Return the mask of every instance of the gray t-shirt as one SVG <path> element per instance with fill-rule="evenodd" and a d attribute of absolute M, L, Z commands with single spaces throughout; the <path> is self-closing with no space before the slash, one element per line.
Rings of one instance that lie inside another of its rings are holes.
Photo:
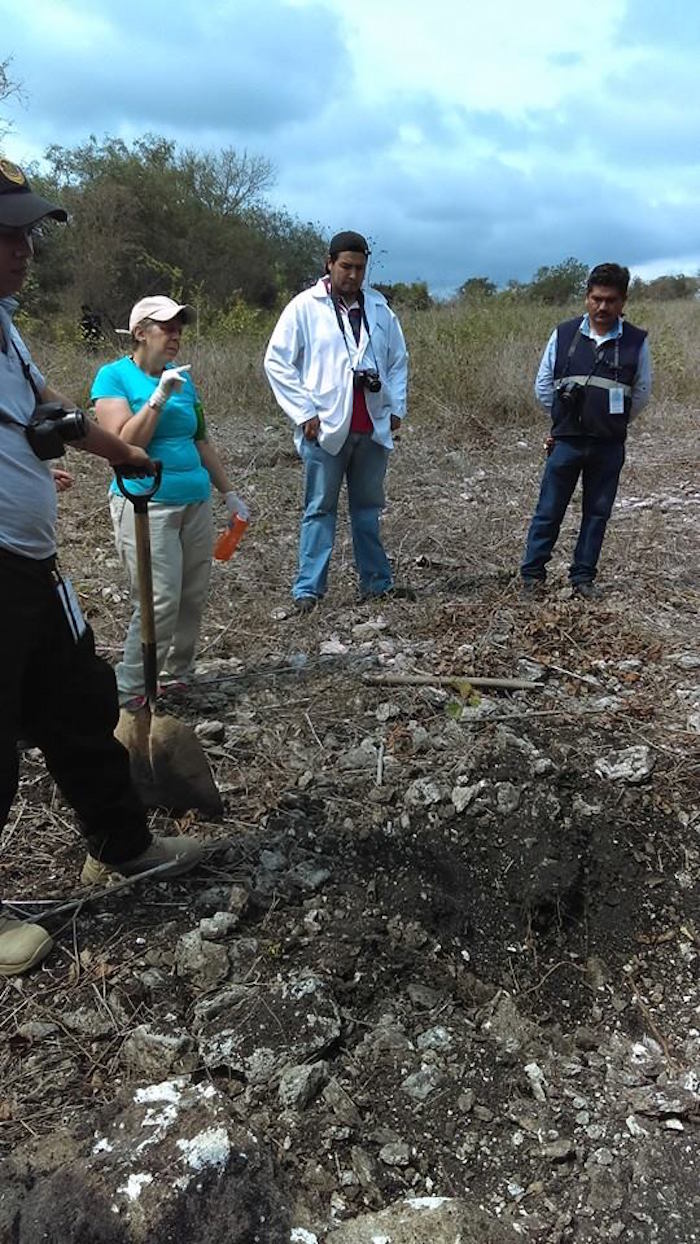
<path fill-rule="evenodd" d="M 49 558 L 56 552 L 55 531 L 57 512 L 56 488 L 48 464 L 36 457 L 27 440 L 22 427 L 0 421 L 0 548 L 33 559 Z M 44 378 L 32 362 L 27 348 L 12 323 L 12 317 L 18 304 L 13 298 L 2 298 L 0 302 L 0 324 L 2 328 L 2 347 L 0 351 L 0 410 L 25 426 L 29 422 L 35 407 L 35 395 L 23 371 L 18 351 L 31 367 L 33 380 L 40 392 L 45 386 Z"/>

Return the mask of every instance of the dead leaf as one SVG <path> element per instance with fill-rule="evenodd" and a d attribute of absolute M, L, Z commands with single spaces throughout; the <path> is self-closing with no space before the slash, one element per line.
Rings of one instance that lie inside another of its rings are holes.
<path fill-rule="evenodd" d="M 640 943 L 651 946 L 663 944 L 672 941 L 678 932 L 678 925 L 672 928 L 658 933 L 650 934 L 639 933 L 635 934 L 635 940 Z"/>

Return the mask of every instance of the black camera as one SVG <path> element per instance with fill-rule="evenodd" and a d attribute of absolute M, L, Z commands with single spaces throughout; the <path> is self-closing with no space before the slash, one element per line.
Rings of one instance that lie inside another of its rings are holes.
<path fill-rule="evenodd" d="M 557 396 L 561 405 L 568 411 L 572 413 L 578 413 L 581 408 L 585 394 L 585 387 L 576 381 L 567 380 L 563 380 L 558 383 L 556 390 Z"/>
<path fill-rule="evenodd" d="M 381 391 L 382 383 L 378 371 L 371 369 L 359 370 L 354 372 L 354 379 L 353 383 L 356 388 L 365 387 L 369 392 L 374 393 Z"/>
<path fill-rule="evenodd" d="M 88 421 L 86 416 L 79 408 L 67 411 L 57 402 L 38 404 L 26 429 L 27 439 L 33 451 L 40 460 L 46 461 L 62 456 L 67 442 L 84 439 L 88 430 Z"/>

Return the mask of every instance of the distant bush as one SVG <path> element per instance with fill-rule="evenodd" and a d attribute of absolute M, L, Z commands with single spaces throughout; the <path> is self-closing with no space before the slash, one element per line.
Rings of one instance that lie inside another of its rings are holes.
<path fill-rule="evenodd" d="M 406 308 L 417 310 L 426 310 L 434 305 L 426 281 L 417 281 L 412 283 L 397 282 L 393 284 L 377 283 L 374 287 L 383 293 L 390 305 L 397 309 Z"/>
<path fill-rule="evenodd" d="M 544 419 L 533 395 L 533 381 L 548 337 L 557 322 L 582 310 L 580 300 L 555 308 L 505 293 L 475 302 L 437 306 L 424 311 L 407 309 L 400 313 L 410 352 L 410 419 L 428 428 L 445 444 L 486 443 L 495 428 L 541 424 Z M 181 359 L 192 363 L 192 376 L 203 394 L 208 415 L 216 421 L 243 413 L 263 426 L 285 418 L 275 406 L 263 372 L 262 357 L 276 314 L 251 308 L 241 302 L 218 315 L 201 317 L 199 329 L 189 328 L 183 339 Z M 648 331 L 654 367 L 654 398 L 658 403 L 697 403 L 700 390 L 700 352 L 696 349 L 700 328 L 700 302 L 677 300 L 666 302 L 631 299 L 628 318 Z M 75 343 L 68 332 L 58 332 L 51 341 L 42 340 L 36 322 L 25 323 L 35 355 L 51 384 L 80 402 L 87 402 L 92 377 L 100 364 L 117 355 L 124 346 L 118 338 L 94 355 Z M 646 419 L 653 426 L 653 407 Z"/>
<path fill-rule="evenodd" d="M 630 296 L 637 298 L 645 298 L 657 301 L 668 301 L 694 297 L 700 288 L 700 280 L 696 277 L 690 277 L 683 275 L 664 275 L 647 282 L 638 277 L 633 280 L 630 287 Z"/>

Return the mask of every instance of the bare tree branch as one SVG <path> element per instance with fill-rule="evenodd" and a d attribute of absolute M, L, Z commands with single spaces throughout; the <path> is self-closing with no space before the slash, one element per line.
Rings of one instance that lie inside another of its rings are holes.
<path fill-rule="evenodd" d="M 7 58 L 0 62 L 0 102 L 21 95 L 21 86 L 11 78 L 10 73 L 11 58 Z M 0 114 L 0 139 L 11 129 L 11 124 L 7 118 Z"/>

